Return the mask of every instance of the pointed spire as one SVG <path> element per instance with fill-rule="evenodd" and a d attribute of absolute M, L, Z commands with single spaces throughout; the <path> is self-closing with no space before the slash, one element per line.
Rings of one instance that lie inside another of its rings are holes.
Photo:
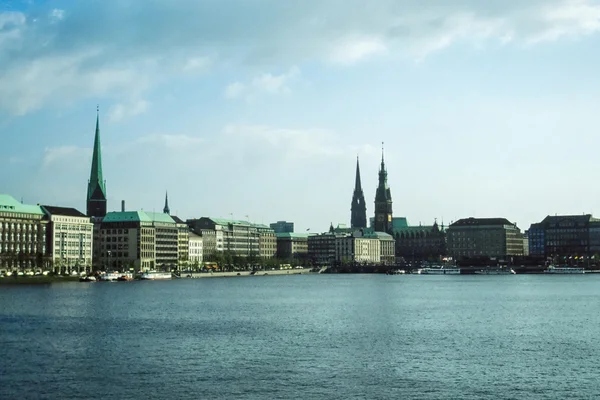
<path fill-rule="evenodd" d="M 165 205 L 163 209 L 163 213 L 168 214 L 170 214 L 170 210 L 168 204 L 168 193 L 166 190 L 165 199 Z"/>
<path fill-rule="evenodd" d="M 383 171 L 385 170 L 384 155 L 384 143 L 382 140 L 382 149 L 381 166 L 381 170 Z"/>
<path fill-rule="evenodd" d="M 88 183 L 87 200 L 88 215 L 90 216 L 103 217 L 106 213 L 106 190 L 105 181 L 103 177 L 102 163 L 101 146 L 99 122 L 99 106 L 97 106 L 97 113 L 95 133 L 92 162 L 90 174 L 90 178 Z"/>
<path fill-rule="evenodd" d="M 355 191 L 358 190 L 362 190 L 361 184 L 360 171 L 359 162 L 359 158 L 357 154 L 356 174 L 355 183 Z"/>

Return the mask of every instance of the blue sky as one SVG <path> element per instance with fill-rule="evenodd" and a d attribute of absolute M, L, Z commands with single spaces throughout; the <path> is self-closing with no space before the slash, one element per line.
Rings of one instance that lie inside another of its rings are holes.
<path fill-rule="evenodd" d="M 368 215 L 372 214 L 382 140 L 396 216 L 406 216 L 411 224 L 454 221 L 464 217 L 506 217 L 524 229 L 549 214 L 599 213 L 600 186 L 596 184 L 599 142 L 600 1 L 590 0 L 416 1 L 394 0 L 289 0 L 197 0 L 0 1 L 0 190 L 28 202 L 72 206 L 84 211 L 97 103 L 100 111 L 105 176 L 110 210 L 118 209 L 123 198 L 129 209 L 162 210 L 165 189 L 169 191 L 171 210 L 183 218 L 211 216 L 266 222 L 294 220 L 298 230 L 322 231 L 333 223 L 349 223 L 356 154 L 360 156 Z"/>

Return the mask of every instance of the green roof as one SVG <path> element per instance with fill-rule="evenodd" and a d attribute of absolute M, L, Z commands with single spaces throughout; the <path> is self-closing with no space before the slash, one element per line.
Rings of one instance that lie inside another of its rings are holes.
<path fill-rule="evenodd" d="M 175 224 L 175 221 L 167 214 L 155 212 L 135 211 L 127 211 L 123 212 L 109 212 L 104 218 L 102 222 L 150 222 L 157 222 L 170 223 Z"/>
<path fill-rule="evenodd" d="M 155 212 L 145 212 L 151 221 L 155 222 L 172 223 L 176 223 L 169 215 L 165 213 Z"/>
<path fill-rule="evenodd" d="M 392 218 L 392 230 L 401 230 L 404 228 L 408 227 L 408 222 L 406 218 L 407 217 L 394 217 L 396 218 Z"/>
<path fill-rule="evenodd" d="M 152 221 L 145 212 L 141 211 L 126 211 L 124 212 L 110 212 L 103 218 L 102 223 L 113 222 L 152 222 Z"/>
<path fill-rule="evenodd" d="M 21 213 L 33 214 L 38 215 L 44 215 L 44 214 L 40 206 L 23 204 L 18 201 L 10 195 L 0 194 L 0 212 Z"/>

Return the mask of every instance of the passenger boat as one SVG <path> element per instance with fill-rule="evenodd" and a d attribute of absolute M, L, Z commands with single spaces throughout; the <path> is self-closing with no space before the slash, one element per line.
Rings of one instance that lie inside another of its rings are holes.
<path fill-rule="evenodd" d="M 550 274 L 584 274 L 585 272 L 584 268 L 576 267 L 558 267 L 550 265 L 544 272 Z"/>
<path fill-rule="evenodd" d="M 423 268 L 418 271 L 419 274 L 432 275 L 454 275 L 459 274 L 461 273 L 459 268 L 455 268 L 433 267 L 429 267 L 427 268 Z"/>
<path fill-rule="evenodd" d="M 140 279 L 145 280 L 161 280 L 172 279 L 172 273 L 170 272 L 161 272 L 152 271 L 148 272 L 144 272 L 141 276 Z"/>
<path fill-rule="evenodd" d="M 80 283 L 81 282 L 97 282 L 96 277 L 92 276 L 83 276 L 79 278 Z"/>
<path fill-rule="evenodd" d="M 406 273 L 406 271 L 404 270 L 391 270 L 386 272 L 387 275 L 402 275 Z"/>
<path fill-rule="evenodd" d="M 503 268 L 495 268 L 491 269 L 484 269 L 478 270 L 474 272 L 475 274 L 486 275 L 509 275 L 516 274 L 516 272 L 511 268 L 507 269 Z"/>

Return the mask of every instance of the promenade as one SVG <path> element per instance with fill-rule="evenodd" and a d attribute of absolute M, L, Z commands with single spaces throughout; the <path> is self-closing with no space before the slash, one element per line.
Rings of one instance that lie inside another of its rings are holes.
<path fill-rule="evenodd" d="M 227 277 L 250 276 L 263 276 L 286 275 L 314 274 L 316 273 L 310 271 L 310 269 L 291 269 L 287 270 L 278 270 L 252 271 L 226 272 L 187 273 L 182 273 L 180 278 L 220 278 Z"/>

